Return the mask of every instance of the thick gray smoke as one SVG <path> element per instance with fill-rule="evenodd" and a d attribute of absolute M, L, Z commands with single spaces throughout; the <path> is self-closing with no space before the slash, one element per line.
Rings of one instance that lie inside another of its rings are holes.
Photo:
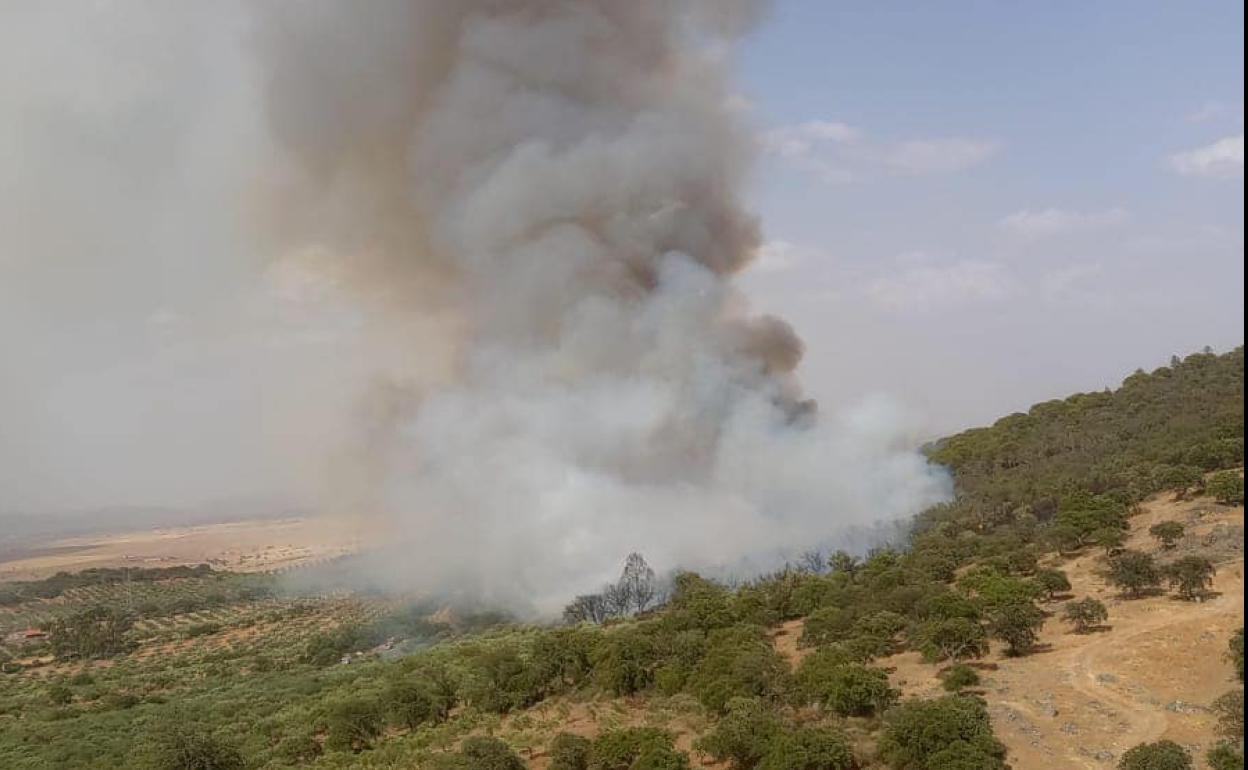
<path fill-rule="evenodd" d="M 316 499 L 338 511 L 381 517 L 402 555 L 377 565 L 396 585 L 427 590 L 457 589 L 550 612 L 562 600 L 613 576 L 625 554 L 640 550 L 658 567 L 765 566 L 859 526 L 904 518 L 945 496 L 948 481 L 905 446 L 903 425 L 883 406 L 816 415 L 793 376 L 803 347 L 783 320 L 753 316 L 732 280 L 759 247 L 759 226 L 739 200 L 753 145 L 729 81 L 732 43 L 758 16 L 752 3 L 720 0 L 377 0 L 262 3 L 246 19 L 239 91 L 255 96 L 237 108 L 264 130 L 237 140 L 254 152 L 222 152 L 223 163 L 245 158 L 242 216 L 279 309 L 286 294 L 317 307 L 315 318 L 280 318 L 286 331 L 303 323 L 330 336 L 339 364 L 303 368 L 294 383 L 285 357 L 249 361 L 292 389 L 288 411 L 329 427 L 308 434 L 327 463 Z M 347 383 L 359 399 L 345 409 Z"/>

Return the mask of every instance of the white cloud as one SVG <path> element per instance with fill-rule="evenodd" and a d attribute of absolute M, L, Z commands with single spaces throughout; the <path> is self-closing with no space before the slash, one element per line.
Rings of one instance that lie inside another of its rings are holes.
<path fill-rule="evenodd" d="M 1241 133 L 1234 136 L 1229 136 L 1205 146 L 1178 153 L 1169 157 L 1169 164 L 1173 170 L 1182 175 L 1225 179 L 1242 178 L 1244 159 L 1244 135 Z"/>
<path fill-rule="evenodd" d="M 829 143 L 847 143 L 858 139 L 858 131 L 845 123 L 830 121 L 816 120 L 789 126 L 784 126 L 766 131 L 762 136 L 762 144 L 766 152 L 788 159 L 809 158 Z"/>
<path fill-rule="evenodd" d="M 760 143 L 765 153 L 805 169 L 830 182 L 845 182 L 879 176 L 884 173 L 912 175 L 957 172 L 985 162 L 997 153 L 1000 145 L 991 141 L 962 138 L 916 139 L 898 142 L 871 141 L 862 131 L 843 122 L 824 120 L 814 120 L 771 129 L 761 134 Z"/>
<path fill-rule="evenodd" d="M 912 174 L 945 173 L 960 171 L 980 164 L 992 158 L 1000 150 L 996 142 L 958 138 L 944 138 L 903 141 L 889 148 L 884 157 L 885 164 L 897 173 Z"/>
<path fill-rule="evenodd" d="M 914 264 L 896 273 L 878 277 L 866 286 L 865 295 L 877 305 L 889 311 L 927 311 L 983 302 L 1000 301 L 1013 295 L 1016 290 L 1014 279 L 1001 264 L 977 260 L 960 260 L 946 265 L 926 264 Z"/>
<path fill-rule="evenodd" d="M 1031 239 L 1115 226 L 1126 223 L 1130 218 L 1129 212 L 1123 208 L 1118 207 L 1098 212 L 1082 212 L 1051 208 L 1040 210 L 1023 210 L 1015 212 L 1001 219 L 998 224 L 1000 228 L 1014 235 Z"/>

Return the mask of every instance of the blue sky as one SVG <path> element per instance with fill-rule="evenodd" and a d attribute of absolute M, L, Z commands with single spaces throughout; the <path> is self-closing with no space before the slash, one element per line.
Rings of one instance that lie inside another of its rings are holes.
<path fill-rule="evenodd" d="M 1207 344 L 1223 350 L 1243 342 L 1243 7 L 1234 3 L 1108 2 L 885 4 L 782 0 L 745 45 L 740 64 L 742 91 L 764 147 L 750 195 L 769 241 L 763 259 L 743 281 L 762 309 L 788 317 L 807 340 L 806 379 L 811 395 L 836 404 L 884 391 L 914 408 L 933 432 L 974 424 L 1073 390 L 1112 386 L 1137 366 L 1150 367 Z"/>

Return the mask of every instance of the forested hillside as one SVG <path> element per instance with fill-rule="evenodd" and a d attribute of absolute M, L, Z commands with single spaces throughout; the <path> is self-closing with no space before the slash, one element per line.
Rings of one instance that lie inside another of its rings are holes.
<path fill-rule="evenodd" d="M 1075 493 L 1108 494 L 1130 504 L 1165 488 L 1181 489 L 1195 484 L 1204 472 L 1242 465 L 1244 448 L 1244 363 L 1242 346 L 1226 354 L 1196 353 L 1149 373 L 1138 370 L 1113 391 L 1084 393 L 1035 405 L 1026 413 L 1006 416 L 990 427 L 970 430 L 935 443 L 928 452 L 932 460 L 950 468 L 955 475 L 958 498 L 953 513 L 990 523 L 1010 517 L 1024 507 L 1042 520 L 1053 516 L 1061 497 Z"/>
<path fill-rule="evenodd" d="M 563 624 L 534 626 L 465 618 L 399 597 L 291 596 L 278 582 L 202 570 L 80 574 L 0 589 L 0 742 L 0 766 L 8 768 L 367 768 L 431 768 L 445 770 L 679 770 L 695 767 L 743 770 L 1004 770 L 1011 758 L 995 731 L 991 679 L 1003 664 L 1050 650 L 1066 634 L 1088 640 L 1125 616 L 1153 619 L 1172 605 L 1204 613 L 1217 571 L 1242 553 L 1243 356 L 1241 348 L 1225 355 L 1198 354 L 1150 374 L 1136 373 L 1115 392 L 1076 395 L 938 442 L 929 453 L 956 474 L 958 500 L 923 514 L 908 539 L 863 554 L 810 552 L 800 564 L 730 587 L 688 572 L 665 581 L 634 553 L 616 584 L 570 601 Z M 1200 742 L 1216 768 L 1242 767 L 1241 688 L 1202 708 L 1222 720 L 1221 744 L 1209 728 Z M 1188 521 L 1136 513 L 1137 503 L 1159 489 L 1171 496 L 1199 497 Z M 1192 766 L 1147 764 L 1164 755 L 1185 756 L 1189 749 L 1161 741 L 1121 755 L 1124 769 Z M 1226 624 L 1205 643 L 1232 653 L 1242 678 L 1242 640 Z M 897 679 L 902 659 L 936 685 L 933 694 Z"/>

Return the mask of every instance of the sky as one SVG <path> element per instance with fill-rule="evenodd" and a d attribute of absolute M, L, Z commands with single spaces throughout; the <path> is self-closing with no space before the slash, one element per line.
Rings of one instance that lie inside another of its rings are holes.
<path fill-rule="evenodd" d="M 762 224 L 765 246 L 740 281 L 758 308 L 791 321 L 807 347 L 800 372 L 806 391 L 828 411 L 885 395 L 910 416 L 921 439 L 985 423 L 1041 400 L 1118 384 L 1128 373 L 1204 347 L 1225 350 L 1243 343 L 1243 8 L 1232 2 L 871 3 L 779 0 L 739 50 L 737 110 L 755 132 L 759 154 L 746 193 Z M 271 263 L 262 252 L 238 248 L 265 198 L 254 172 L 273 170 L 243 0 L 198 3 L 161 0 L 0 2 L 0 513 L 260 494 L 319 474 L 328 448 L 360 439 L 342 434 L 373 362 L 406 353 L 404 329 L 361 332 L 370 323 L 335 293 L 332 279 L 300 262 Z M 433 364 L 407 354 L 412 369 Z"/>
<path fill-rule="evenodd" d="M 1129 373 L 1205 347 L 1227 350 L 1243 343 L 1243 4 L 1230 2 L 859 3 L 783 0 L 746 43 L 740 64 L 744 107 L 760 130 L 763 152 L 750 193 L 768 239 L 761 260 L 743 281 L 759 306 L 791 321 L 808 345 L 803 377 L 812 397 L 834 404 L 884 392 L 916 411 L 933 435 L 984 423 L 1042 400 L 1117 384 Z"/>

